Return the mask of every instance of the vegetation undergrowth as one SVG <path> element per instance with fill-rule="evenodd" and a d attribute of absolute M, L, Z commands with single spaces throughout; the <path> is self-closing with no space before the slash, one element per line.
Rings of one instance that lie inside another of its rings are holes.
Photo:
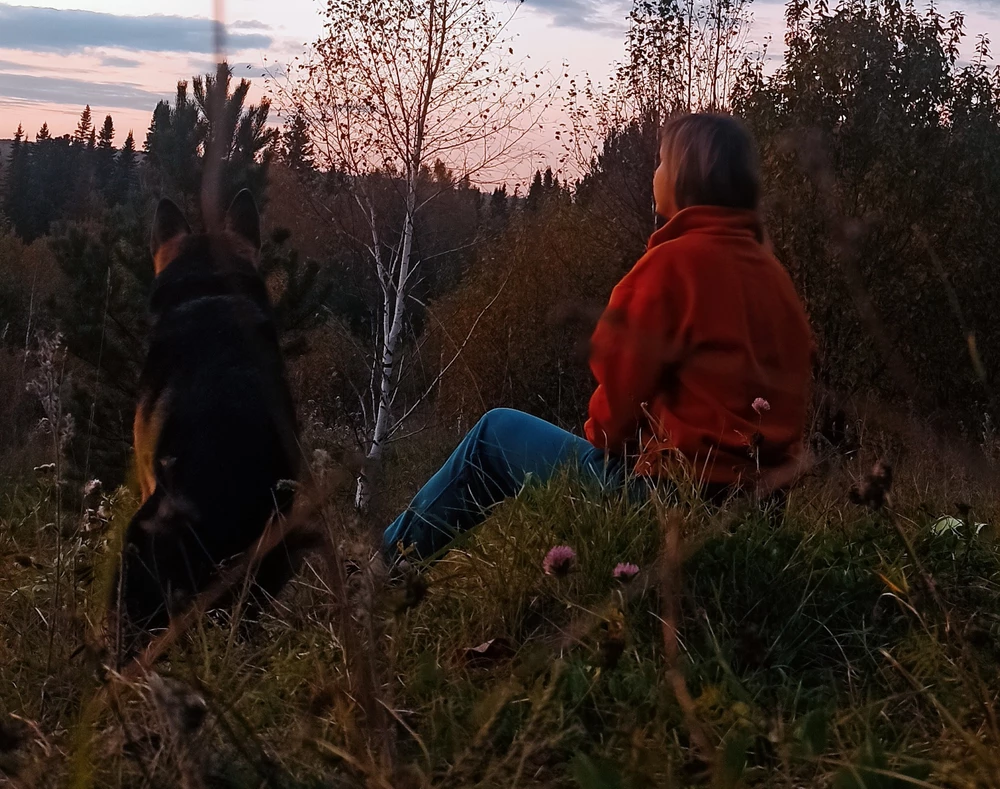
<path fill-rule="evenodd" d="M 52 484 L 48 480 L 4 490 L 0 585 L 3 598 L 0 769 L 17 786 L 462 786 L 629 787 L 702 785 L 879 787 L 1000 785 L 995 710 L 1000 634 L 1000 554 L 992 525 L 991 490 L 973 490 L 955 518 L 927 504 L 928 485 L 915 474 L 898 484 L 888 505 L 874 512 L 848 503 L 844 473 L 841 482 L 812 480 L 794 493 L 784 514 L 739 501 L 715 508 L 696 502 L 640 501 L 587 489 L 569 475 L 505 504 L 422 577 L 392 587 L 376 565 L 341 581 L 342 597 L 318 558 L 249 637 L 218 616 L 187 631 L 145 680 L 116 678 L 93 635 L 114 535 L 135 506 L 125 489 L 110 497 L 91 490 L 81 501 L 82 520 L 66 518 L 57 561 Z M 349 522 L 327 515 L 337 555 L 356 552 Z M 554 545 L 573 549 L 565 564 L 542 566 Z M 671 558 L 663 538 L 675 527 L 681 552 Z M 60 606 L 54 606 L 56 572 L 63 573 Z M 348 642 L 345 621 L 358 637 Z"/>

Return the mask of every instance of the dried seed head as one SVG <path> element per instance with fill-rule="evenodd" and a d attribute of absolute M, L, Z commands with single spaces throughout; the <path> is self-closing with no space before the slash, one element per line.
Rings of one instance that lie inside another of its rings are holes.
<path fill-rule="evenodd" d="M 861 506 L 865 506 L 873 510 L 880 510 L 888 500 L 893 474 L 891 465 L 883 460 L 879 460 L 865 479 L 854 485 L 849 492 L 849 498 L 852 503 Z"/>
<path fill-rule="evenodd" d="M 149 684 L 154 702 L 161 711 L 175 733 L 179 735 L 190 735 L 199 729 L 204 721 L 207 713 L 207 705 L 202 696 L 185 684 L 177 680 L 166 678 L 154 673 L 150 678 Z"/>
<path fill-rule="evenodd" d="M 891 465 L 884 460 L 879 460 L 873 467 L 871 474 L 872 479 L 878 482 L 884 486 L 887 493 L 892 484 L 893 474 Z"/>
<path fill-rule="evenodd" d="M 390 581 L 391 585 L 400 587 L 392 596 L 391 606 L 395 613 L 399 614 L 420 604 L 426 596 L 429 588 L 428 582 L 418 570 L 407 562 L 402 562 L 396 567 L 396 572 L 390 574 Z"/>

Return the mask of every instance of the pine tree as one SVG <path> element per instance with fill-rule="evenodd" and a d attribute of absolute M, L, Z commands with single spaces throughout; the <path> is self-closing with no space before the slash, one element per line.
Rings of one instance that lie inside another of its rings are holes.
<path fill-rule="evenodd" d="M 154 109 L 150 124 L 144 144 L 144 150 L 150 163 L 157 167 L 165 166 L 169 157 L 168 146 L 172 117 L 171 108 L 168 102 L 160 100 Z M 178 94 L 180 97 L 180 85 L 178 85 Z"/>
<path fill-rule="evenodd" d="M 20 152 L 22 144 L 26 144 L 25 135 L 22 124 L 19 124 L 14 136 L 10 154 L 7 164 L 12 167 Z"/>
<path fill-rule="evenodd" d="M 308 133 L 308 125 L 304 116 L 300 113 L 296 113 L 286 125 L 282 138 L 283 147 L 282 156 L 284 162 L 292 169 L 300 173 L 314 170 L 314 153 L 312 143 Z"/>
<path fill-rule="evenodd" d="M 95 173 L 98 186 L 106 200 L 111 200 L 109 188 L 114 179 L 115 151 L 113 144 L 115 133 L 112 115 L 107 115 L 99 135 L 95 155 Z"/>
<path fill-rule="evenodd" d="M 202 166 L 199 156 L 199 144 L 205 137 L 199 127 L 198 107 L 189 95 L 187 82 L 182 81 L 177 84 L 176 100 L 173 107 L 166 101 L 159 102 L 154 111 L 144 146 L 151 170 L 158 181 L 157 188 L 161 191 L 178 193 L 186 198 L 192 205 L 196 205 L 200 186 Z"/>
<path fill-rule="evenodd" d="M 100 196 L 96 181 L 95 157 L 96 153 L 96 135 L 92 130 L 90 139 L 85 148 L 81 150 L 78 145 L 73 144 L 64 177 L 71 185 L 65 200 L 61 202 L 61 210 L 51 217 L 53 220 L 68 219 L 76 219 L 80 220 L 95 216 L 100 211 Z"/>
<path fill-rule="evenodd" d="M 91 108 L 88 104 L 81 114 L 80 120 L 72 138 L 74 143 L 82 145 L 87 144 L 91 137 L 94 131 Z"/>
<path fill-rule="evenodd" d="M 250 188 L 258 202 L 262 201 L 266 183 L 266 171 L 280 136 L 279 131 L 268 126 L 270 104 L 266 98 L 257 105 L 246 105 L 251 84 L 246 79 L 233 86 L 231 69 L 223 62 L 218 73 L 193 78 L 191 94 L 185 81 L 178 82 L 175 104 L 160 102 L 154 111 L 145 143 L 148 171 L 154 180 L 154 188 L 180 195 L 191 209 L 198 210 L 206 142 L 218 135 L 222 141 L 222 194 L 234 194 L 242 187 Z M 221 104 L 222 110 L 216 118 L 217 108 Z"/>
<path fill-rule="evenodd" d="M 558 181 L 554 177 L 551 167 L 547 167 L 543 179 L 543 187 L 545 192 L 548 193 L 552 192 L 558 185 Z"/>
<path fill-rule="evenodd" d="M 450 189 L 454 186 L 454 177 L 453 173 L 445 164 L 442 160 L 438 159 L 434 161 L 433 172 L 434 181 L 443 188 Z"/>
<path fill-rule="evenodd" d="M 153 273 L 147 257 L 147 227 L 137 204 L 106 210 L 98 222 L 69 222 L 57 226 L 48 244 L 65 280 L 53 302 L 70 353 L 83 370 L 66 407 L 89 428 L 79 432 L 69 451 L 79 457 L 87 456 L 91 472 L 112 486 L 121 483 L 127 465 L 128 430 L 120 418 L 133 402 L 143 354 L 143 338 L 147 335 L 146 302 Z"/>
<path fill-rule="evenodd" d="M 536 170 L 527 195 L 526 202 L 526 208 L 530 211 L 537 210 L 542 199 L 544 190 L 541 170 Z"/>
<path fill-rule="evenodd" d="M 489 214 L 497 223 L 501 224 L 505 223 L 507 217 L 508 199 L 506 184 L 502 186 L 495 188 L 490 198 L 489 207 Z"/>
<path fill-rule="evenodd" d="M 100 133 L 98 147 L 103 150 L 112 150 L 115 133 L 113 119 L 111 115 L 107 115 Z"/>
<path fill-rule="evenodd" d="M 29 149 L 23 127 L 19 125 L 14 138 L 5 174 L 3 200 L 0 206 L 18 234 L 25 238 L 30 224 L 30 205 L 28 197 L 31 178 Z"/>
<path fill-rule="evenodd" d="M 270 101 L 264 97 L 258 105 L 247 105 L 251 83 L 243 78 L 234 86 L 232 82 L 232 69 L 223 61 L 214 74 L 194 77 L 192 81 L 199 139 L 209 140 L 216 136 L 221 137 L 223 145 L 222 193 L 235 194 L 241 187 L 249 188 L 259 203 L 264 199 L 267 167 L 280 141 L 280 132 L 267 126 L 270 110 Z M 216 107 L 223 107 L 221 117 L 216 117 Z"/>
<path fill-rule="evenodd" d="M 60 177 L 71 187 L 64 193 L 60 185 L 50 184 L 46 201 L 52 213 L 47 220 L 50 222 L 55 219 L 81 219 L 91 215 L 98 209 L 95 199 L 95 172 L 96 130 L 93 124 L 91 108 L 88 104 L 81 114 L 76 130 L 68 140 L 72 153 Z M 54 199 L 53 195 L 60 195 Z"/>
<path fill-rule="evenodd" d="M 137 157 L 134 136 L 131 129 L 114 163 L 113 176 L 110 182 L 109 193 L 109 202 L 116 204 L 121 204 L 127 201 L 136 184 Z"/>
<path fill-rule="evenodd" d="M 31 241 L 47 233 L 52 222 L 66 217 L 64 212 L 80 181 L 79 152 L 70 135 L 52 137 L 47 124 L 43 124 L 30 151 L 30 175 L 27 185 L 26 203 L 27 221 L 19 230 L 26 240 Z"/>

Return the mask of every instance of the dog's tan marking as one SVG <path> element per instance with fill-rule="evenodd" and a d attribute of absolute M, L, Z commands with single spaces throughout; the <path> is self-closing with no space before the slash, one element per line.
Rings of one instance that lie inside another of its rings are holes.
<path fill-rule="evenodd" d="M 176 237 L 163 243 L 157 251 L 154 257 L 154 270 L 156 275 L 162 273 L 179 254 L 184 241 L 189 236 L 185 232 Z"/>
<path fill-rule="evenodd" d="M 151 496 L 156 487 L 155 466 L 155 452 L 166 409 L 163 395 L 155 403 L 141 402 L 136 411 L 133 428 L 136 469 L 143 503 Z"/>

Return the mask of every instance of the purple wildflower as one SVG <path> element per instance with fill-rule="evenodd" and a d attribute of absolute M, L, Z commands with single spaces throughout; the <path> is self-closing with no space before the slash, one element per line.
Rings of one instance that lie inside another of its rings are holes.
<path fill-rule="evenodd" d="M 770 411 L 771 407 L 768 401 L 764 398 L 758 397 L 753 401 L 752 406 L 753 409 L 759 416 L 764 412 Z"/>
<path fill-rule="evenodd" d="M 637 565 L 630 563 L 620 563 L 613 569 L 613 578 L 623 583 L 630 581 L 639 573 L 639 568 Z"/>
<path fill-rule="evenodd" d="M 553 547 L 546 555 L 543 561 L 543 570 L 546 575 L 564 576 L 569 573 L 576 558 L 576 552 L 569 546 L 562 545 Z"/>

